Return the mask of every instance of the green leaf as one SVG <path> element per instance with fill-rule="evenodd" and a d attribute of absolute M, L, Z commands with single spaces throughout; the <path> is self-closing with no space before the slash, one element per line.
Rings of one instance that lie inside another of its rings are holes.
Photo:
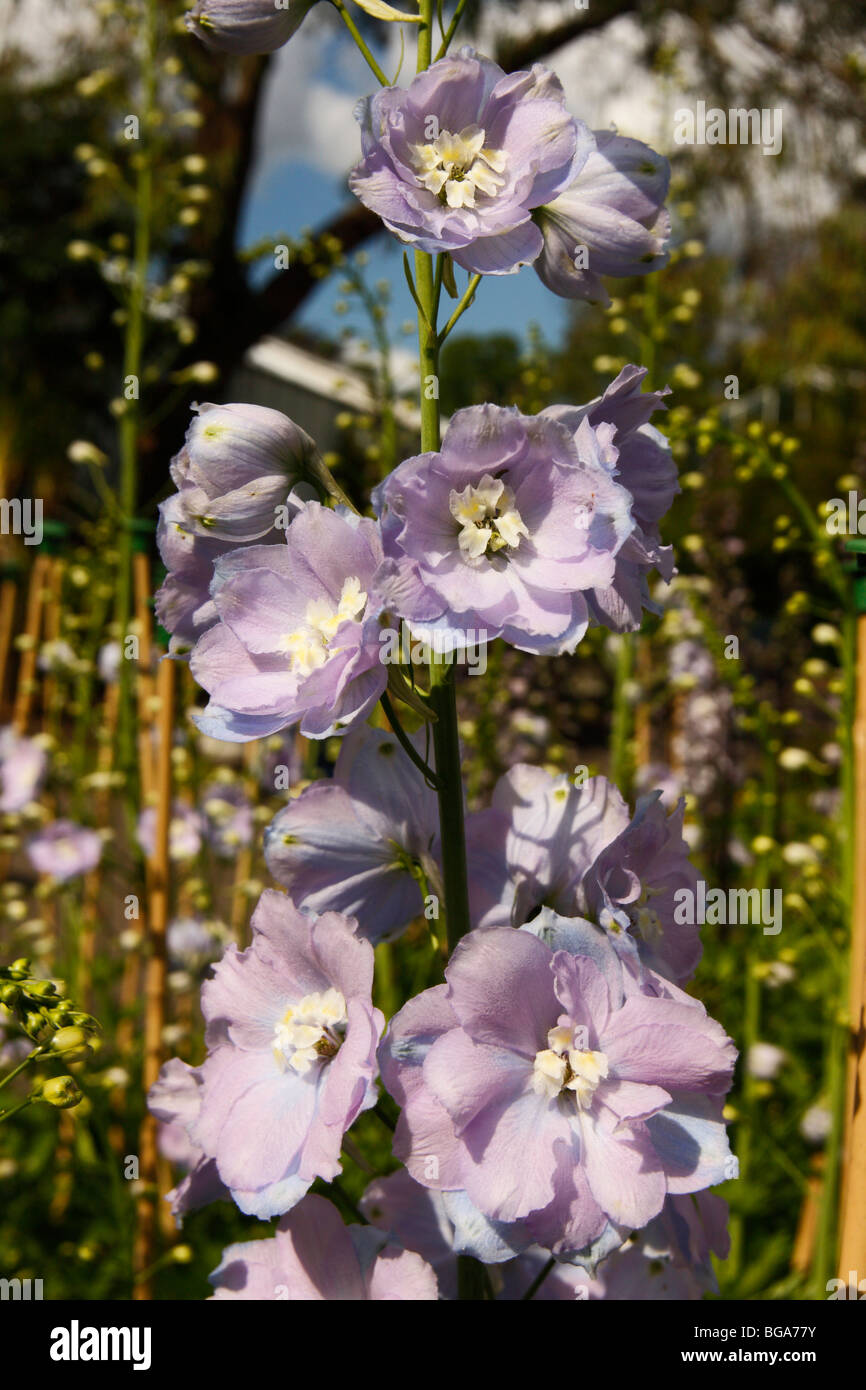
<path fill-rule="evenodd" d="M 455 278 L 454 264 L 450 256 L 446 256 L 443 273 L 443 284 L 449 296 L 453 299 L 457 299 L 458 295 L 458 291 Z"/>
<path fill-rule="evenodd" d="M 354 0 L 358 7 L 371 16 L 389 22 L 398 22 L 421 23 L 422 19 L 420 15 L 408 15 L 381 0 Z"/>

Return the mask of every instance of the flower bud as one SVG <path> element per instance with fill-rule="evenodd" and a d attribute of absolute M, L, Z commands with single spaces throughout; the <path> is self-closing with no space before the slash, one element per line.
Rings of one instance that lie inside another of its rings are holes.
<path fill-rule="evenodd" d="M 57 989 L 53 982 L 46 980 L 35 980 L 37 981 L 28 982 L 25 988 L 26 994 L 32 998 L 41 999 L 48 999 L 57 994 Z"/>
<path fill-rule="evenodd" d="M 57 1108 L 71 1108 L 79 1104 L 82 1099 L 82 1093 L 74 1077 L 70 1075 L 49 1078 L 43 1083 L 39 1099 Z"/>
<path fill-rule="evenodd" d="M 276 9 L 273 0 L 198 0 L 192 11 L 186 15 L 186 25 L 206 46 L 217 51 L 244 55 L 274 52 L 292 37 L 316 0 L 288 0 L 288 4 Z"/>
<path fill-rule="evenodd" d="M 87 1034 L 81 1027 L 67 1026 L 59 1029 L 53 1036 L 51 1043 L 52 1050 L 62 1052 L 80 1049 L 87 1046 L 88 1040 Z"/>

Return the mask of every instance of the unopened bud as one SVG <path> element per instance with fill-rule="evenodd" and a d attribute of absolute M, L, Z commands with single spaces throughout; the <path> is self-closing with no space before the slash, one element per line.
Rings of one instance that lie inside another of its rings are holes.
<path fill-rule="evenodd" d="M 70 1108 L 79 1104 L 82 1099 L 82 1093 L 74 1077 L 70 1075 L 49 1078 L 42 1084 L 40 1099 L 57 1108 Z"/>
<path fill-rule="evenodd" d="M 67 1026 L 59 1029 L 54 1035 L 51 1042 L 52 1050 L 62 1052 L 86 1047 L 89 1038 L 83 1028 L 72 1026 Z"/>

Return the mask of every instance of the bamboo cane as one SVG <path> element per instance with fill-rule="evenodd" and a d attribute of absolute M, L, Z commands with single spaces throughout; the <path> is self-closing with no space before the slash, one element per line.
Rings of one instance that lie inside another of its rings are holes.
<path fill-rule="evenodd" d="M 24 734 L 28 727 L 35 686 L 35 678 L 38 647 L 42 621 L 43 593 L 48 558 L 38 554 L 33 561 L 30 575 L 24 631 L 22 635 L 25 640 L 19 665 L 17 686 L 13 709 L 13 727 L 16 733 Z"/>
<path fill-rule="evenodd" d="M 54 643 L 59 639 L 61 630 L 61 602 L 63 567 L 63 561 L 55 557 L 45 557 L 45 588 L 43 596 L 43 621 L 44 641 Z M 46 675 L 42 689 L 42 727 L 44 732 L 56 732 L 50 727 L 56 712 L 58 684 L 56 675 L 49 671 Z"/>
<path fill-rule="evenodd" d="M 847 1281 L 853 1271 L 856 1284 L 861 1277 L 866 1278 L 866 1010 L 863 1005 L 866 1000 L 866 614 L 861 613 L 857 620 L 857 687 L 856 710 L 853 734 L 855 767 L 854 885 L 849 992 L 850 1043 L 846 1112 L 845 1150 L 840 1217 L 839 1277 Z"/>
<path fill-rule="evenodd" d="M 5 579 L 0 586 L 0 723 L 4 723 L 7 677 L 16 603 L 17 587 L 13 579 Z"/>
<path fill-rule="evenodd" d="M 139 656 L 136 684 L 136 693 L 139 725 L 138 734 L 139 760 L 142 797 L 146 804 L 153 791 L 155 773 L 150 704 L 154 691 L 154 682 L 151 673 L 152 643 L 152 620 L 149 600 L 151 592 L 149 558 L 144 552 L 135 552 L 133 556 L 133 578 L 136 627 L 139 644 Z"/>
<path fill-rule="evenodd" d="M 146 1093 L 157 1079 L 162 1061 L 166 982 L 166 935 L 169 901 L 169 833 L 172 799 L 172 739 L 174 715 L 174 662 L 164 658 L 159 665 L 156 684 L 158 705 L 157 720 L 156 779 L 157 813 L 154 849 L 147 863 L 147 894 L 146 937 L 148 948 L 145 981 L 145 1007 L 143 1088 Z M 153 1264 L 157 1223 L 155 1202 L 159 1199 L 160 1166 L 157 1145 L 157 1125 L 154 1117 L 147 1111 L 141 1123 L 139 1146 L 139 1172 L 142 1188 L 138 1203 L 138 1221 L 134 1255 L 135 1281 L 133 1295 L 136 1300 L 149 1300 L 152 1295 L 151 1281 L 147 1272 Z"/>

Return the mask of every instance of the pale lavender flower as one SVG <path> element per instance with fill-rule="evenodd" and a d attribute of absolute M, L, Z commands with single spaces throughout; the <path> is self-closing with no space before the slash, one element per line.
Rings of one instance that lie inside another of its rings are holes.
<path fill-rule="evenodd" d="M 197 639 L 218 621 L 217 611 L 210 594 L 214 563 L 222 555 L 237 547 L 228 542 L 198 535 L 189 524 L 181 506 L 179 493 L 175 493 L 159 506 L 160 517 L 157 527 L 157 542 L 167 575 L 155 598 L 155 613 L 159 622 L 171 636 L 169 652 L 175 657 L 187 655 Z"/>
<path fill-rule="evenodd" d="M 200 730 L 215 738 L 239 743 L 272 734 L 297 723 L 305 737 L 324 738 L 367 716 L 388 684 L 379 641 L 381 603 L 373 583 L 383 555 L 376 523 L 340 508 L 334 512 L 312 501 L 304 505 L 287 530 L 285 545 L 250 546 L 226 555 L 217 561 L 211 593 L 220 622 L 200 637 L 191 655 L 191 672 L 212 698 L 205 711 L 194 719 Z"/>
<path fill-rule="evenodd" d="M 165 1195 L 179 1226 L 186 1214 L 218 1200 L 231 1200 L 231 1195 L 221 1180 L 214 1160 L 206 1155 L 190 1137 L 190 1129 L 198 1119 L 201 1105 L 202 1078 L 201 1071 L 174 1057 L 164 1064 L 156 1081 L 148 1093 L 148 1108 L 159 1122 L 157 1141 L 159 1150 L 169 1161 L 185 1171 L 186 1175 L 177 1186 Z"/>
<path fill-rule="evenodd" d="M 647 579 L 654 569 L 668 582 L 674 573 L 673 550 L 660 544 L 659 524 L 680 488 L 668 441 L 649 421 L 655 410 L 664 409 L 663 400 L 668 390 L 642 392 L 641 387 L 647 374 L 646 369 L 632 365 L 624 367 L 602 396 L 581 407 L 558 405 L 541 412 L 543 416 L 557 420 L 574 434 L 576 442 L 587 423 L 598 432 L 612 430 L 613 473 L 618 484 L 631 494 L 633 529 L 616 555 L 615 572 L 610 583 L 599 585 L 587 597 L 593 622 L 617 632 L 639 630 L 644 608 L 656 613 L 662 610 L 649 596 Z"/>
<path fill-rule="evenodd" d="M 535 260 L 543 249 L 543 235 L 530 216 L 533 210 L 562 192 L 592 146 L 588 130 L 568 116 L 559 79 L 542 66 L 508 75 L 498 66 L 467 47 L 439 61 L 413 79 L 407 88 L 389 87 L 362 101 L 356 111 L 362 128 L 363 159 L 350 178 L 350 187 L 399 239 L 430 253 L 449 252 L 456 263 L 473 272 L 506 275 Z"/>
<path fill-rule="evenodd" d="M 698 1002 L 646 970 L 640 984 L 626 971 L 605 936 L 591 924 L 544 911 L 527 927 L 478 929 L 462 940 L 446 969 L 447 983 L 412 999 L 392 1021 L 380 1054 L 384 1083 L 403 1109 L 395 1137 L 395 1152 L 418 1183 L 444 1191 L 463 1191 L 482 1214 L 497 1222 L 522 1222 L 536 1243 L 566 1258 L 603 1239 L 609 1226 L 640 1229 L 660 1213 L 667 1194 L 697 1191 L 724 1179 L 729 1152 L 720 1113 L 736 1054 L 731 1042 Z"/>
<path fill-rule="evenodd" d="M 196 857 L 201 848 L 204 829 L 203 818 L 194 808 L 176 799 L 172 804 L 169 825 L 169 855 L 171 860 L 177 862 Z M 149 857 L 155 853 L 157 824 L 157 808 L 152 806 L 141 811 L 137 820 L 136 837 L 141 850 Z"/>
<path fill-rule="evenodd" d="M 438 825 L 436 797 L 401 749 L 394 735 L 363 725 L 346 735 L 331 780 L 314 782 L 277 814 L 265 831 L 265 858 L 270 871 L 307 910 L 336 910 L 357 918 L 360 934 L 375 943 L 399 934 L 423 909 L 422 893 L 414 869 L 422 867 L 435 888 L 438 875 L 436 852 Z"/>
<path fill-rule="evenodd" d="M 48 875 L 61 882 L 65 882 L 89 872 L 97 866 L 101 858 L 103 844 L 101 836 L 97 832 L 65 819 L 60 819 L 46 826 L 29 839 L 25 847 L 31 864 L 38 873 Z"/>
<path fill-rule="evenodd" d="M 184 655 L 203 632 L 217 621 L 218 614 L 209 594 L 214 562 L 221 556 L 250 541 L 278 542 L 293 505 L 289 495 L 315 451 L 314 441 L 285 415 L 274 409 L 241 403 L 222 405 L 205 403 L 196 407 L 184 444 L 169 466 L 177 491 L 160 505 L 157 541 L 168 575 L 156 598 L 156 617 L 172 636 L 171 655 Z"/>
<path fill-rule="evenodd" d="M 381 522 L 386 561 L 381 576 L 382 591 L 419 636 L 439 634 L 458 647 L 469 630 L 490 641 L 499 636 L 523 650 L 542 653 L 573 651 L 590 621 L 585 593 L 613 583 L 617 554 L 633 530 L 630 495 L 612 476 L 617 450 L 611 446 L 612 427 L 593 429 L 587 420 L 575 433 L 547 415 L 523 416 L 517 409 L 485 405 L 459 410 L 451 420 L 440 451 L 405 460 L 375 491 L 372 498 Z"/>
<path fill-rule="evenodd" d="M 401 1249 L 373 1227 L 345 1226 L 334 1206 L 324 1198 L 311 1194 L 278 1223 L 276 1234 L 271 1238 L 230 1245 L 223 1253 L 221 1263 L 209 1277 L 216 1290 L 213 1299 L 313 1301 L 436 1301 L 438 1294 L 435 1272 L 418 1254 Z"/>
<path fill-rule="evenodd" d="M 592 916 L 609 932 L 616 949 L 634 969 L 637 953 L 649 967 L 679 982 L 692 976 L 702 953 L 697 927 L 676 921 L 677 890 L 696 890 L 697 878 L 683 834 L 683 802 L 667 816 L 656 792 L 639 800 L 633 816 L 617 789 L 603 777 L 590 778 L 579 787 L 566 775 L 554 776 L 539 767 L 517 764 L 495 786 L 490 808 L 467 817 L 467 841 L 471 848 L 470 904 L 474 926 L 523 925 L 541 906 L 548 906 L 564 916 Z"/>
<path fill-rule="evenodd" d="M 215 1159 L 220 1177 L 243 1212 L 265 1218 L 284 1213 L 297 1203 L 318 1176 L 328 1182 L 341 1172 L 339 1157 L 344 1135 L 360 1112 L 375 1103 L 376 1047 L 385 1019 L 371 1004 L 373 948 L 355 934 L 353 921 L 339 914 L 305 915 L 283 894 L 268 890 L 263 894 L 252 917 L 253 944 L 241 954 L 232 944 L 201 991 L 209 1054 L 198 1073 L 201 1080 L 201 1109 L 188 1133 L 206 1157 Z"/>
<path fill-rule="evenodd" d="M 185 15 L 186 27 L 213 50 L 232 54 L 245 55 L 270 53 L 286 43 L 298 29 L 316 0 L 288 0 L 278 5 L 275 0 L 197 0 L 194 8 Z"/>
<path fill-rule="evenodd" d="M 0 730 L 0 814 L 16 814 L 37 797 L 46 776 L 48 763 L 45 751 L 37 741 L 17 734 L 10 725 Z"/>
<path fill-rule="evenodd" d="M 170 472 L 177 489 L 180 512 L 193 533 L 233 542 L 249 542 L 261 539 L 274 529 L 279 512 L 317 450 L 310 436 L 280 411 L 257 405 L 238 403 L 220 405 L 205 403 L 196 406 L 183 446 L 170 465 Z"/>
<path fill-rule="evenodd" d="M 227 929 L 220 923 L 206 920 L 200 917 L 176 918 L 168 924 L 166 935 L 166 947 L 169 958 L 173 964 L 180 968 L 198 969 L 219 957 L 228 938 Z"/>
<path fill-rule="evenodd" d="M 575 172 L 567 188 L 533 215 L 543 235 L 544 247 L 534 266 L 544 284 L 559 296 L 584 299 L 606 305 L 611 302 L 601 276 L 626 277 L 645 274 L 660 268 L 667 262 L 666 244 L 670 233 L 670 219 L 664 208 L 670 177 L 669 161 L 641 142 L 602 130 L 593 132 L 593 146 Z"/>

